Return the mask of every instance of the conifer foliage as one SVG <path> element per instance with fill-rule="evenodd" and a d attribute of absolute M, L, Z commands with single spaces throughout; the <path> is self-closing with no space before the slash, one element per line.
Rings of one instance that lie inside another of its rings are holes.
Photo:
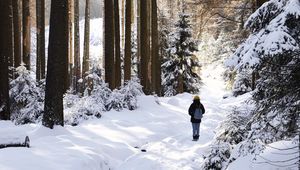
<path fill-rule="evenodd" d="M 13 121 L 15 121 L 16 124 L 35 123 L 40 121 L 42 115 L 44 103 L 44 91 L 39 87 L 38 87 L 36 82 L 30 75 L 30 71 L 26 69 L 26 67 L 22 65 L 23 66 L 19 66 L 16 70 L 18 75 L 18 77 L 10 82 L 10 96 L 12 116 L 11 117 Z"/>
<path fill-rule="evenodd" d="M 183 92 L 198 93 L 200 88 L 201 80 L 197 73 L 193 70 L 200 66 L 196 58 L 194 57 L 193 52 L 197 52 L 197 42 L 192 38 L 191 25 L 189 19 L 190 15 L 183 12 L 179 14 L 179 19 L 175 25 L 175 31 L 171 32 L 169 36 L 170 36 L 168 51 L 170 55 L 164 57 L 170 57 L 164 59 L 165 61 L 162 66 L 163 68 L 163 81 L 162 83 L 164 88 L 164 92 L 165 96 L 171 96 Z"/>
<path fill-rule="evenodd" d="M 273 142 L 286 137 L 291 137 L 295 136 L 297 129 L 297 120 L 299 120 L 300 83 L 299 74 L 299 68 L 300 24 L 300 4 L 298 0 L 285 0 L 281 1 L 277 0 L 271 0 L 260 7 L 255 13 L 251 15 L 245 25 L 252 33 L 244 44 L 239 47 L 232 58 L 233 64 L 237 70 L 252 70 L 258 73 L 260 78 L 257 81 L 253 96 L 257 109 L 253 118 L 253 123 L 265 128 L 253 131 L 254 135 L 262 132 L 266 135 L 259 135 L 261 140 L 265 142 Z M 241 76 L 241 71 L 239 73 L 237 81 L 246 76 Z"/>

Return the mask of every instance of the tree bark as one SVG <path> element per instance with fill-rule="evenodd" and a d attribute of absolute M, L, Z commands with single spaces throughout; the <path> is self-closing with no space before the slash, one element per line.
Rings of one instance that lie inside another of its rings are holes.
<path fill-rule="evenodd" d="M 152 77 L 151 75 L 152 81 L 153 91 L 158 95 L 160 96 L 161 94 L 161 89 L 160 91 L 161 85 L 161 68 L 160 64 L 161 64 L 158 48 L 158 30 L 157 7 L 157 0 L 152 0 L 152 5 L 151 10 L 152 8 L 151 24 L 152 30 L 151 28 L 152 39 L 151 37 L 152 43 L 152 63 L 151 61 L 152 67 Z"/>
<path fill-rule="evenodd" d="M 74 71 L 73 75 L 75 76 L 74 81 L 75 87 L 74 87 L 76 92 L 79 92 L 79 84 L 78 80 L 81 79 L 81 70 L 80 53 L 80 38 L 79 21 L 79 0 L 74 0 L 74 35 L 75 33 L 74 42 Z"/>
<path fill-rule="evenodd" d="M 9 120 L 10 118 L 10 112 L 9 93 L 9 89 L 8 68 L 8 59 L 13 56 L 11 56 L 8 43 L 7 43 L 11 37 L 12 32 L 10 32 L 9 23 L 10 8 L 11 0 L 7 0 L 3 1 L 0 1 L 0 12 L 1 10 L 0 17 L 0 23 L 3 24 L 0 28 L 0 80 L 0 120 Z"/>
<path fill-rule="evenodd" d="M 9 55 L 9 62 L 8 60 L 9 68 L 9 77 L 12 78 L 14 77 L 13 73 L 14 61 L 14 48 L 13 48 L 14 46 L 13 41 L 14 43 L 13 39 L 14 41 L 13 34 L 13 15 L 12 2 L 13 1 L 9 0 L 9 32 L 12 33 L 8 35 L 10 36 L 7 42 L 8 44 L 8 49 L 10 54 Z"/>
<path fill-rule="evenodd" d="M 45 0 L 36 0 L 36 15 L 37 33 L 37 51 L 36 68 L 36 78 L 38 81 L 45 78 Z"/>
<path fill-rule="evenodd" d="M 69 5 L 68 21 L 68 25 L 69 33 L 68 31 L 69 37 L 69 45 L 68 49 L 69 61 L 69 76 L 68 80 L 71 87 L 74 91 L 76 90 L 73 77 L 74 69 L 73 65 L 74 61 L 73 54 L 73 17 L 74 13 L 73 15 L 74 6 L 73 8 L 74 2 L 73 0 L 70 0 L 68 1 Z"/>
<path fill-rule="evenodd" d="M 131 2 L 133 1 L 129 0 L 126 0 L 126 4 L 125 11 L 126 11 L 125 18 L 125 50 L 124 55 L 125 53 L 124 62 L 124 80 L 125 82 L 130 80 L 131 78 L 131 10 L 132 6 Z"/>
<path fill-rule="evenodd" d="M 114 89 L 115 87 L 115 82 L 114 57 L 114 18 L 113 1 L 111 0 L 104 0 L 104 52 L 105 72 L 105 80 L 109 85 L 110 89 Z"/>
<path fill-rule="evenodd" d="M 85 17 L 85 23 L 84 40 L 84 51 L 83 62 L 83 66 L 82 77 L 85 78 L 85 77 L 88 73 L 89 69 L 89 51 L 90 35 L 90 0 L 86 0 Z"/>
<path fill-rule="evenodd" d="M 140 9 L 141 5 L 140 2 L 142 1 L 138 0 L 136 1 L 137 5 L 137 73 L 140 78 L 141 76 L 141 36 L 140 38 L 141 32 L 141 22 L 140 15 L 141 11 Z"/>
<path fill-rule="evenodd" d="M 49 43 L 48 52 L 47 79 L 46 77 L 45 105 L 43 119 L 43 125 L 52 129 L 54 125 L 64 125 L 63 112 L 63 104 L 64 84 L 67 72 L 66 68 L 68 55 L 68 0 L 52 0 L 51 4 L 50 25 Z"/>
<path fill-rule="evenodd" d="M 21 62 L 21 17 L 19 11 L 20 1 L 18 0 L 13 0 L 13 20 L 14 38 L 14 67 L 16 67 L 20 66 Z"/>
<path fill-rule="evenodd" d="M 30 70 L 31 65 L 30 61 L 30 57 L 31 41 L 31 27 L 30 10 L 30 0 L 23 0 L 22 4 L 23 18 L 23 61 L 27 69 Z"/>
<path fill-rule="evenodd" d="M 114 15 L 115 37 L 115 68 L 115 87 L 120 87 L 121 85 L 121 67 L 120 44 L 120 28 L 119 5 L 119 0 L 114 0 Z"/>
<path fill-rule="evenodd" d="M 141 60 L 140 58 L 141 66 L 141 78 L 140 76 L 141 81 L 141 85 L 142 85 L 144 89 L 143 89 L 145 94 L 150 94 L 151 89 L 150 88 L 149 71 L 148 65 L 150 60 L 150 43 L 149 30 L 149 26 L 148 22 L 149 22 L 148 18 L 149 10 L 148 6 L 149 4 L 148 0 L 140 0 L 140 36 Z"/>

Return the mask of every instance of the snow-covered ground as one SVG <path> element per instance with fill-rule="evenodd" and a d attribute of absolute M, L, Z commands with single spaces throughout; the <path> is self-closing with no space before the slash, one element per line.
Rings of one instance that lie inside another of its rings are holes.
<path fill-rule="evenodd" d="M 214 138 L 216 129 L 222 120 L 224 120 L 226 115 L 234 106 L 238 106 L 250 96 L 246 94 L 237 98 L 231 97 L 224 99 L 222 97 L 228 93 L 225 89 L 225 85 L 221 76 L 224 70 L 221 65 L 212 64 L 203 68 L 202 78 L 204 83 L 200 94 L 201 100 L 206 108 L 206 112 L 201 123 L 200 138 L 197 142 L 192 141 L 192 132 L 187 111 L 193 97 L 191 94 L 184 93 L 171 98 L 156 98 L 152 96 L 141 96 L 139 99 L 139 108 L 134 111 L 124 110 L 120 112 L 115 111 L 105 112 L 101 119 L 96 119 L 84 121 L 76 127 L 68 126 L 62 127 L 58 126 L 51 130 L 40 125 L 32 124 L 28 125 L 16 126 L 12 123 L 8 121 L 0 121 L 0 136 L 1 142 L 11 139 L 15 141 L 16 137 L 23 138 L 28 135 L 31 141 L 31 148 L 8 148 L 0 149 L 0 170 L 51 170 L 55 169 L 64 170 L 104 170 L 108 169 L 119 170 L 199 170 L 203 160 L 203 156 L 207 155 L 210 148 L 210 144 Z M 272 157 L 272 160 L 285 160 L 296 156 L 288 154 L 296 150 L 288 150 L 272 156 L 272 154 L 277 153 L 276 149 L 268 148 L 265 153 L 261 154 L 257 161 L 253 161 L 252 156 L 242 157 L 233 162 L 228 168 L 229 170 L 250 169 L 258 169 L 262 170 L 269 169 L 283 169 L 279 167 L 271 165 L 262 159 Z M 276 148 L 282 148 L 281 146 L 293 147 L 292 142 L 281 142 L 270 145 Z"/>
<path fill-rule="evenodd" d="M 191 126 L 187 112 L 188 108 L 192 101 L 193 96 L 187 93 L 178 95 L 170 98 L 156 98 L 152 96 L 141 96 L 139 99 L 139 108 L 134 111 L 123 110 L 122 112 L 112 111 L 104 113 L 101 119 L 88 120 L 75 127 L 69 126 L 61 127 L 57 126 L 53 131 L 40 125 L 33 124 L 20 126 L 15 126 L 11 122 L 5 121 L 0 121 L 0 133 L 1 137 L 10 136 L 23 136 L 28 135 L 31 140 L 31 148 L 6 148 L 0 150 L 0 170 L 17 170 L 21 169 L 40 170 L 40 169 L 47 170 L 57 169 L 72 170 L 117 169 L 121 170 L 128 169 L 187 169 L 198 169 L 209 146 L 215 134 L 215 130 L 218 125 L 224 118 L 228 110 L 233 106 L 241 102 L 240 99 L 231 98 L 223 99 L 223 95 L 226 93 L 224 84 L 221 78 L 222 68 L 211 65 L 203 70 L 203 80 L 204 84 L 200 96 L 206 110 L 201 127 L 200 138 L 198 142 L 192 141 L 192 137 Z"/>

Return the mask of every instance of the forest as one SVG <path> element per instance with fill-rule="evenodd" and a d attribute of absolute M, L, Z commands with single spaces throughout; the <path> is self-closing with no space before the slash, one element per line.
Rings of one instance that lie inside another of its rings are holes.
<path fill-rule="evenodd" d="M 91 170 L 101 169 L 106 170 L 148 169 L 153 170 L 191 170 L 286 169 L 293 170 L 300 169 L 300 0 L 1 0 L 0 5 L 0 97 L 0 170 L 36 169 Z M 203 106 L 200 119 L 195 117 L 196 112 L 190 110 L 197 101 Z"/>

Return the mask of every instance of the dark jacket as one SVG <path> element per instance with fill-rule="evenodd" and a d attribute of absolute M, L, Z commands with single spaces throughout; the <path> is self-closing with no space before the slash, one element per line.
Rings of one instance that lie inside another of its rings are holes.
<path fill-rule="evenodd" d="M 205 108 L 204 107 L 200 101 L 201 100 L 194 100 L 190 107 L 189 108 L 189 114 L 191 117 L 191 122 L 194 123 L 200 123 L 201 121 L 201 119 L 195 119 L 194 116 L 195 109 L 198 108 L 202 109 L 202 114 L 206 113 L 205 112 Z"/>

